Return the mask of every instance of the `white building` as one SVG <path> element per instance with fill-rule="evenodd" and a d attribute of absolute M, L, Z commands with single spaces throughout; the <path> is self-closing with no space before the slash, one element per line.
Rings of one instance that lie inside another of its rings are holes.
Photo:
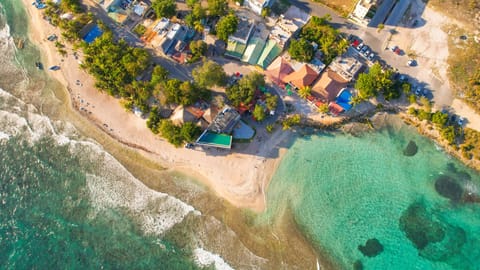
<path fill-rule="evenodd" d="M 272 1 L 273 0 L 244 0 L 244 6 L 245 6 L 249 8 L 254 12 L 260 15 L 261 15 L 262 9 L 268 6 L 269 6 Z"/>

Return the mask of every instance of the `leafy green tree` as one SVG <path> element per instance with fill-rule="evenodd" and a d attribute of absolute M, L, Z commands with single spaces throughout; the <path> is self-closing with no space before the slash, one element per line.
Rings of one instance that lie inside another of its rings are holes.
<path fill-rule="evenodd" d="M 314 54 L 314 50 L 313 46 L 310 42 L 303 38 L 298 39 L 300 40 L 292 40 L 289 47 L 288 51 L 292 58 L 299 61 L 304 62 L 310 62 L 312 59 Z"/>
<path fill-rule="evenodd" d="M 157 134 L 159 131 L 159 125 L 162 118 L 161 118 L 157 107 L 154 107 L 150 112 L 149 116 L 146 123 L 148 128 L 155 134 Z"/>
<path fill-rule="evenodd" d="M 253 116 L 257 122 L 262 122 L 266 117 L 265 109 L 260 105 L 258 104 L 256 104 L 254 108 L 253 115 Z"/>
<path fill-rule="evenodd" d="M 310 86 L 306 86 L 301 88 L 298 90 L 298 93 L 300 97 L 305 99 L 309 96 L 311 95 L 311 88 Z"/>
<path fill-rule="evenodd" d="M 194 80 L 197 85 L 203 88 L 206 88 L 214 86 L 225 86 L 227 81 L 227 76 L 222 66 L 212 61 L 208 60 L 203 62 L 203 65 L 197 67 L 192 71 L 192 75 Z"/>
<path fill-rule="evenodd" d="M 199 126 L 195 125 L 195 123 L 191 122 L 186 122 L 181 126 L 180 133 L 184 141 L 189 142 L 194 142 L 200 134 L 201 132 L 201 130 Z"/>
<path fill-rule="evenodd" d="M 224 41 L 227 41 L 229 36 L 233 34 L 237 30 L 238 22 L 238 18 L 232 13 L 219 19 L 216 26 L 216 31 L 218 38 Z"/>
<path fill-rule="evenodd" d="M 254 98 L 255 92 L 259 87 L 263 87 L 265 84 L 264 76 L 257 72 L 253 72 L 240 79 L 238 83 L 226 89 L 227 98 L 231 101 L 234 106 L 238 106 L 243 103 L 244 104 L 250 104 Z"/>
<path fill-rule="evenodd" d="M 455 141 L 457 135 L 458 135 L 454 127 L 452 126 L 448 126 L 444 128 L 440 132 L 442 136 L 450 145 L 453 145 Z"/>
<path fill-rule="evenodd" d="M 189 8 L 193 8 L 196 4 L 199 4 L 199 0 L 186 0 L 186 3 Z"/>
<path fill-rule="evenodd" d="M 448 114 L 444 113 L 440 112 L 442 111 L 438 111 L 432 114 L 432 122 L 436 124 L 440 127 L 444 127 L 446 124 L 448 120 Z"/>
<path fill-rule="evenodd" d="M 175 0 L 154 0 L 152 3 L 152 8 L 157 16 L 158 17 L 164 17 L 168 18 L 173 17 L 176 13 L 176 4 Z"/>
<path fill-rule="evenodd" d="M 266 96 L 266 104 L 267 108 L 271 111 L 273 111 L 277 108 L 278 102 L 278 96 L 267 93 Z"/>
<path fill-rule="evenodd" d="M 161 82 L 164 82 L 168 80 L 169 73 L 168 70 L 167 70 L 161 66 L 158 65 L 154 67 L 152 74 L 151 81 L 150 81 L 152 85 L 156 85 Z"/>
<path fill-rule="evenodd" d="M 410 103 L 411 104 L 415 104 L 416 102 L 416 96 L 414 94 L 410 94 L 408 98 Z"/>
<path fill-rule="evenodd" d="M 228 9 L 228 2 L 225 0 L 207 0 L 209 15 L 212 16 L 222 16 L 226 14 Z"/>
<path fill-rule="evenodd" d="M 359 90 L 359 96 L 364 99 L 367 99 L 372 97 L 376 95 L 377 93 L 376 85 L 374 81 L 374 78 L 365 73 L 361 73 L 363 74 L 360 74 L 355 84 L 355 88 Z"/>
<path fill-rule="evenodd" d="M 407 83 L 403 83 L 402 85 L 402 89 L 404 94 L 409 95 L 411 92 L 411 84 Z"/>
<path fill-rule="evenodd" d="M 423 96 L 421 97 L 420 98 L 420 102 L 427 112 L 431 112 L 432 106 L 432 105 L 429 99 Z"/>
<path fill-rule="evenodd" d="M 271 11 L 272 10 L 268 7 L 264 7 L 261 12 L 261 16 L 265 18 L 266 17 L 270 15 Z"/>
<path fill-rule="evenodd" d="M 176 125 L 170 120 L 162 119 L 158 127 L 158 131 L 160 132 L 161 136 L 165 138 L 170 143 L 177 147 L 179 147 L 184 141 L 184 139 L 181 133 L 181 127 L 180 127 Z"/>
<path fill-rule="evenodd" d="M 204 41 L 200 40 L 196 40 L 198 41 L 191 41 L 190 44 L 190 49 L 194 57 L 199 57 L 205 55 L 205 54 L 207 50 L 207 45 Z"/>
<path fill-rule="evenodd" d="M 329 108 L 327 104 L 323 103 L 325 104 L 321 104 L 318 108 L 318 111 L 321 113 L 327 113 L 329 112 Z"/>
<path fill-rule="evenodd" d="M 283 120 L 282 125 L 283 130 L 287 130 L 291 128 L 292 126 L 299 125 L 301 122 L 301 115 L 299 114 L 295 114 Z"/>

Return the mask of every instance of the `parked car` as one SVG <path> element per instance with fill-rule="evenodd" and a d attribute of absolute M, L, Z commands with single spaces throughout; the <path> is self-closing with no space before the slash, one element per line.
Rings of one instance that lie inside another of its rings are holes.
<path fill-rule="evenodd" d="M 415 95 L 420 96 L 423 94 L 423 90 L 422 87 L 417 87 L 415 90 Z"/>
<path fill-rule="evenodd" d="M 367 56 L 368 60 L 372 61 L 372 63 L 375 59 L 375 53 L 371 52 L 368 56 L 368 58 Z"/>
<path fill-rule="evenodd" d="M 459 117 L 457 121 L 457 122 L 459 126 L 463 126 L 465 123 L 465 118 L 461 117 Z"/>
<path fill-rule="evenodd" d="M 397 51 L 398 47 L 399 46 L 394 46 L 390 48 L 392 52 L 395 52 L 396 49 Z"/>
<path fill-rule="evenodd" d="M 402 75 L 399 76 L 399 81 L 404 82 L 408 82 L 408 80 L 407 76 L 406 76 L 402 74 Z"/>
<path fill-rule="evenodd" d="M 54 65 L 56 66 L 52 66 L 48 69 L 53 71 L 60 70 L 60 66 L 58 66 Z"/>
<path fill-rule="evenodd" d="M 363 52 L 363 54 L 366 58 L 367 57 L 370 55 L 371 52 L 368 48 L 367 50 Z"/>
<path fill-rule="evenodd" d="M 359 51 L 365 46 L 363 45 L 365 44 L 361 43 L 355 48 Z"/>
<path fill-rule="evenodd" d="M 369 50 L 369 46 L 367 45 L 366 45 L 361 48 L 361 52 L 363 53 L 368 50 Z"/>
<path fill-rule="evenodd" d="M 417 64 L 416 60 L 412 59 L 410 59 L 409 61 L 408 59 L 407 65 L 410 66 L 416 66 Z"/>

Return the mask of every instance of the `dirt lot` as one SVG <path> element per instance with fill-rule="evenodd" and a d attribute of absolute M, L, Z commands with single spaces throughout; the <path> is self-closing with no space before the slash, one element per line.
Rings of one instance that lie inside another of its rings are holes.
<path fill-rule="evenodd" d="M 344 17 L 345 17 L 354 9 L 355 5 L 358 1 L 356 0 L 314 0 L 314 2 L 319 2 L 326 5 L 327 6 L 338 12 Z"/>
<path fill-rule="evenodd" d="M 463 24 L 465 28 L 469 29 L 471 31 L 480 31 L 479 27 L 480 23 L 480 1 L 476 0 L 430 0 L 428 4 L 431 8 L 441 13 L 450 18 L 458 21 Z"/>

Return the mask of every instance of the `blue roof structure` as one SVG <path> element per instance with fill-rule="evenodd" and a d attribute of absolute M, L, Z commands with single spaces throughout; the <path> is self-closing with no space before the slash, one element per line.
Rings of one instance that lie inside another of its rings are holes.
<path fill-rule="evenodd" d="M 103 34 L 103 33 L 99 27 L 97 26 L 99 25 L 95 25 L 82 39 L 88 43 L 92 43 L 95 39 Z"/>

